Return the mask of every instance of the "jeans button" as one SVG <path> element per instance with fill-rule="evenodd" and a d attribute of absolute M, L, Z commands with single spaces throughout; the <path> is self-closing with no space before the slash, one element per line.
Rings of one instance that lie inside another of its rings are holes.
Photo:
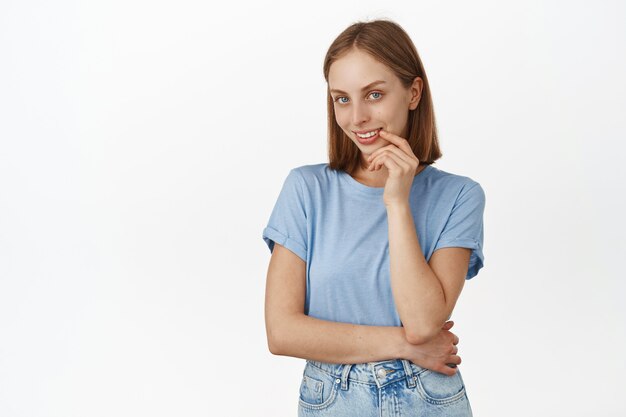
<path fill-rule="evenodd" d="M 377 371 L 377 374 L 379 378 L 384 378 L 386 376 L 386 372 L 385 369 L 382 368 Z"/>

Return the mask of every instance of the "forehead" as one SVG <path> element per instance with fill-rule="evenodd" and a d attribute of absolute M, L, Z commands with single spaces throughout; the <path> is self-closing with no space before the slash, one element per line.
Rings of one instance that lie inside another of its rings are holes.
<path fill-rule="evenodd" d="M 376 80 L 384 80 L 387 86 L 394 86 L 398 84 L 399 80 L 395 74 L 385 65 L 370 55 L 357 49 L 355 49 L 336 60 L 329 68 L 328 84 L 330 89 L 340 89 L 346 91 L 359 91 L 364 86 Z"/>

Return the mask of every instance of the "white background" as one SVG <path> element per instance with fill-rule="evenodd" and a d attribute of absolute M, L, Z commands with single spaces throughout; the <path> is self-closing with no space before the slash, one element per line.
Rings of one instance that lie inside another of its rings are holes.
<path fill-rule="evenodd" d="M 624 155 L 626 92 L 626 5 L 617 1 L 540 1 L 274 2 L 233 2 L 217 6 L 208 1 L 0 1 L 0 415 L 4 417 L 39 416 L 294 416 L 304 359 L 270 355 L 266 345 L 263 311 L 265 280 L 270 254 L 260 235 L 290 168 L 326 161 L 326 108 L 322 61 L 329 44 L 347 25 L 362 19 L 391 18 L 402 25 L 415 42 L 430 81 L 444 157 L 434 166 L 478 181 L 486 191 L 484 269 L 466 285 L 454 313 L 465 382 L 475 416 L 623 416 L 626 327 Z"/>

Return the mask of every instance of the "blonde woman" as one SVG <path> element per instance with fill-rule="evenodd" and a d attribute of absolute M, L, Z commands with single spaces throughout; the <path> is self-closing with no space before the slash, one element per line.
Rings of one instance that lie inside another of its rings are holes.
<path fill-rule="evenodd" d="M 299 395 L 299 416 L 472 416 L 472 411 L 459 368 L 458 337 L 449 331 L 453 324 L 449 319 L 466 280 L 473 278 L 483 266 L 483 216 L 486 197 L 479 183 L 466 176 L 449 173 L 432 166 L 441 156 L 430 89 L 424 68 L 412 40 L 399 25 L 386 19 L 352 24 L 333 41 L 326 55 L 323 68 L 328 90 L 329 162 L 292 168 L 286 179 L 262 236 L 271 252 L 266 284 L 265 317 L 269 349 L 274 354 L 306 359 Z"/>

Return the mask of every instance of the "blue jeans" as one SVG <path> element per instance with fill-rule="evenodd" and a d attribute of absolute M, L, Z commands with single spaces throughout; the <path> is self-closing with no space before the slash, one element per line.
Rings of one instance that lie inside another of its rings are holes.
<path fill-rule="evenodd" d="M 298 416 L 374 417 L 447 416 L 471 417 L 472 413 L 462 377 L 458 368 L 454 376 L 449 376 L 421 367 L 405 359 L 395 359 L 382 361 L 357 364 L 334 364 L 308 360 L 304 370 L 300 388 Z"/>

